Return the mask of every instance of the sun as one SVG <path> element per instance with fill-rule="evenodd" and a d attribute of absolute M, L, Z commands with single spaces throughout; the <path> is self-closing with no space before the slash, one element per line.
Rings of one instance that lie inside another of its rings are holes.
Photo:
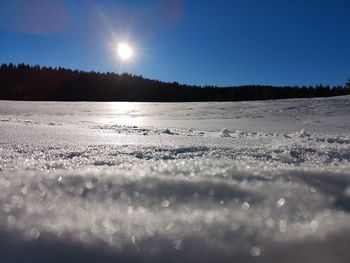
<path fill-rule="evenodd" d="M 132 56 L 133 55 L 133 51 L 129 44 L 128 44 L 124 42 L 119 42 L 117 48 L 118 57 L 122 60 L 125 61 L 129 60 Z"/>

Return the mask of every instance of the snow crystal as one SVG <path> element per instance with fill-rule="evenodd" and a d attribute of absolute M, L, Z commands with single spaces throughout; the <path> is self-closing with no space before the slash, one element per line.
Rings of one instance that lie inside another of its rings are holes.
<path fill-rule="evenodd" d="M 220 135 L 223 137 L 232 137 L 230 136 L 230 132 L 227 128 L 223 128 L 222 130 L 221 128 Z"/>
<path fill-rule="evenodd" d="M 254 257 L 256 257 L 260 256 L 261 252 L 261 249 L 258 247 L 252 247 L 250 251 L 250 255 Z"/>
<path fill-rule="evenodd" d="M 126 107 L 117 103 L 0 102 L 0 262 L 23 262 L 28 258 L 40 262 L 149 262 L 177 261 L 192 262 L 258 262 L 301 262 L 307 258 L 309 262 L 349 262 L 350 223 L 350 125 L 348 117 L 350 113 L 349 97 L 260 102 L 168 104 L 146 103 L 131 103 Z"/>

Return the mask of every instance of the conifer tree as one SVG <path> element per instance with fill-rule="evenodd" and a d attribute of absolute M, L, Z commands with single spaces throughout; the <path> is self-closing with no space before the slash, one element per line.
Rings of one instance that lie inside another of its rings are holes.
<path fill-rule="evenodd" d="M 346 86 L 349 90 L 350 88 L 350 78 L 349 78 L 346 84 Z"/>

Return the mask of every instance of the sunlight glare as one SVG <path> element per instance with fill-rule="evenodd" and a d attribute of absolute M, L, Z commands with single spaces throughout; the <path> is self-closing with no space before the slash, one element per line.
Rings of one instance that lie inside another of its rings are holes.
<path fill-rule="evenodd" d="M 131 58 L 133 51 L 132 53 L 132 49 L 127 43 L 121 42 L 118 44 L 117 50 L 119 58 L 125 61 L 125 60 L 129 60 Z"/>

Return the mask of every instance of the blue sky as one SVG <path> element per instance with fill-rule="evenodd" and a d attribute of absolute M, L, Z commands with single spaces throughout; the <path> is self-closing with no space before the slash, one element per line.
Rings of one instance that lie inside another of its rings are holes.
<path fill-rule="evenodd" d="M 86 70 L 126 72 L 164 81 L 176 81 L 189 84 L 225 86 L 247 84 L 293 85 L 312 85 L 317 84 L 342 85 L 350 75 L 350 0 L 218 0 L 147 0 L 44 0 L 0 0 L 0 63 L 23 63 L 65 67 Z M 134 49 L 135 55 L 128 63 L 120 62 L 115 53 L 118 41 L 129 42 Z"/>

